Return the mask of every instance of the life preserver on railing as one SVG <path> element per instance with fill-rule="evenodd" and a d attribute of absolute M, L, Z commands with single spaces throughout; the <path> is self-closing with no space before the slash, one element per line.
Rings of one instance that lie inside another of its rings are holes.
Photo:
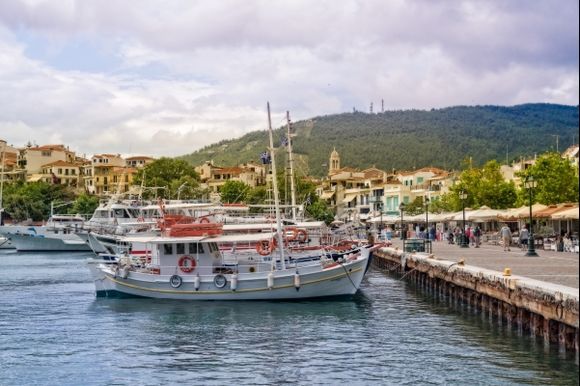
<path fill-rule="evenodd" d="M 292 241 L 296 239 L 297 233 L 297 228 L 295 227 L 286 227 L 284 230 L 284 239 L 288 241 Z"/>
<path fill-rule="evenodd" d="M 190 256 L 185 255 L 180 258 L 178 262 L 178 266 L 182 272 L 187 273 L 193 272 L 195 270 L 197 262 L 194 258 Z"/>
<path fill-rule="evenodd" d="M 205 217 L 203 217 L 199 219 L 199 223 L 208 223 L 210 222 L 209 218 Z"/>
<path fill-rule="evenodd" d="M 306 242 L 308 239 L 308 234 L 306 230 L 302 229 L 298 229 L 296 232 L 296 234 L 295 239 L 300 242 Z"/>
<path fill-rule="evenodd" d="M 265 256 L 270 255 L 276 246 L 276 242 L 275 238 L 270 240 L 260 240 L 256 245 L 256 250 L 260 255 Z"/>

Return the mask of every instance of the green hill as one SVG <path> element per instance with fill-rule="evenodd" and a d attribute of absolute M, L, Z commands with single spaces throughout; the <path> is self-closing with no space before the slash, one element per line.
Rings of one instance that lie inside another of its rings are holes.
<path fill-rule="evenodd" d="M 297 172 L 320 177 L 326 174 L 329 155 L 335 146 L 341 157 L 341 165 L 362 168 L 373 166 L 386 170 L 396 169 L 401 170 L 433 166 L 445 169 L 457 169 L 466 157 L 472 157 L 474 166 L 478 166 L 491 159 L 505 161 L 507 156 L 511 160 L 556 149 L 557 138 L 560 153 L 578 139 L 578 107 L 552 104 L 525 104 L 511 107 L 493 106 L 458 106 L 427 111 L 421 110 L 390 111 L 374 114 L 358 112 L 323 116 L 293 123 L 293 131 L 296 135 L 293 142 L 293 148 L 297 161 Z M 230 166 L 249 161 L 259 161 L 259 154 L 266 150 L 267 132 L 262 130 L 235 139 L 222 141 L 185 156 L 179 157 L 195 165 L 211 159 L 218 165 Z M 274 131 L 274 137 L 277 145 L 285 127 Z"/>

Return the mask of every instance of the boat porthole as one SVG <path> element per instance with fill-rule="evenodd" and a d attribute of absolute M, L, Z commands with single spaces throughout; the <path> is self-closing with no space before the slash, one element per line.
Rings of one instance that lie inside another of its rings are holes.
<path fill-rule="evenodd" d="M 254 268 L 253 266 L 249 268 L 249 272 L 252 273 L 254 273 L 256 271 L 255 266 Z"/>
<path fill-rule="evenodd" d="M 179 288 L 182 284 L 183 280 L 182 279 L 179 275 L 172 275 L 170 279 L 170 285 L 174 288 Z"/>
<path fill-rule="evenodd" d="M 219 274 L 214 277 L 214 285 L 218 288 L 224 288 L 227 283 L 227 280 L 225 276 L 221 274 Z"/>

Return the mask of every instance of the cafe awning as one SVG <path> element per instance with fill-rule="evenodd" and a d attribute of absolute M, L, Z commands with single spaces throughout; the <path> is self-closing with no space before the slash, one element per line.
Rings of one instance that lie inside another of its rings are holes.
<path fill-rule="evenodd" d="M 357 194 L 346 194 L 344 198 L 343 202 L 348 203 L 354 200 L 357 196 Z"/>
<path fill-rule="evenodd" d="M 334 196 L 335 192 L 323 192 L 320 198 L 324 200 L 330 199 Z"/>
<path fill-rule="evenodd" d="M 580 211 L 578 206 L 570 208 L 552 214 L 551 218 L 555 220 L 578 220 L 579 218 L 579 211 Z"/>

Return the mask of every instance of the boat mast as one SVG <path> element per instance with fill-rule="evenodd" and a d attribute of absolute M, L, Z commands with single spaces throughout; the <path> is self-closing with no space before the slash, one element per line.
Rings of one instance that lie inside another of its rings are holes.
<path fill-rule="evenodd" d="M 271 157 L 272 181 L 274 200 L 276 218 L 278 242 L 282 269 L 285 269 L 284 250 L 283 233 L 281 223 L 280 211 L 279 204 L 279 195 L 277 183 L 276 169 L 275 158 L 275 152 L 273 144 L 273 137 L 271 120 L 270 107 L 269 102 L 267 102 L 268 121 L 269 135 L 269 141 L 270 147 L 269 149 Z M 274 259 L 272 259 L 272 264 L 274 264 Z"/>
<path fill-rule="evenodd" d="M 292 220 L 296 223 L 296 202 L 295 185 L 293 167 L 292 141 L 290 129 L 290 122 L 289 111 L 286 112 L 287 124 L 287 139 L 288 143 L 287 146 L 290 174 L 291 197 L 292 213 Z"/>
<path fill-rule="evenodd" d="M 4 225 L 3 222 L 3 195 L 4 175 L 4 171 L 5 157 L 7 142 L 3 140 L 0 140 L 0 145 L 2 145 L 2 151 L 0 159 L 1 172 L 0 177 L 0 225 Z"/>

